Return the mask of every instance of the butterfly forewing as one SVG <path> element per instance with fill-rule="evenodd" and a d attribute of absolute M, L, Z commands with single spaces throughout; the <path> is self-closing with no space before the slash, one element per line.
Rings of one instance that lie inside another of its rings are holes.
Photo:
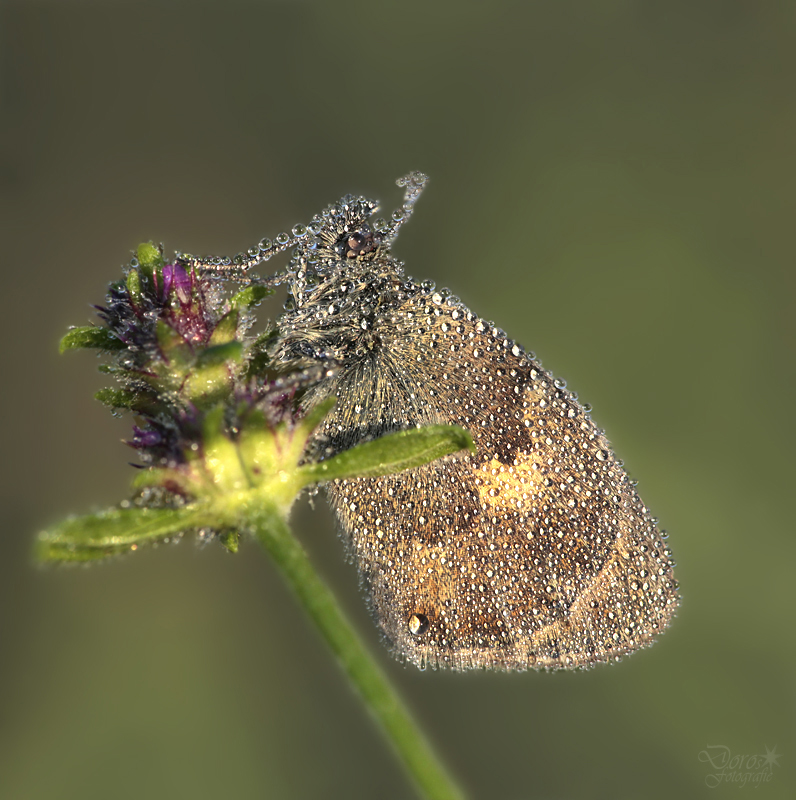
<path fill-rule="evenodd" d="M 330 417 L 322 435 L 339 448 L 386 431 L 434 423 L 460 424 L 472 433 L 478 453 L 455 456 L 386 478 L 339 481 L 328 486 L 328 493 L 357 561 L 375 618 L 398 655 L 418 665 L 505 668 L 582 666 L 616 658 L 647 643 L 667 624 L 677 602 L 668 549 L 605 438 L 575 398 L 498 330 L 492 329 L 459 304 L 415 287 L 407 300 L 373 325 L 369 347 L 343 365 L 326 390 L 346 399 Z"/>

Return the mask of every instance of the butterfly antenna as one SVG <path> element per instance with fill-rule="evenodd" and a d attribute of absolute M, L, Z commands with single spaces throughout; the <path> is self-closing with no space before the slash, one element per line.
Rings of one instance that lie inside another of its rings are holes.
<path fill-rule="evenodd" d="M 397 236 L 400 229 L 409 219 L 412 215 L 415 203 L 423 191 L 428 181 L 428 176 L 418 171 L 414 171 L 396 181 L 397 186 L 405 187 L 404 201 L 402 205 L 392 213 L 391 219 L 384 231 L 387 241 L 392 242 Z"/>

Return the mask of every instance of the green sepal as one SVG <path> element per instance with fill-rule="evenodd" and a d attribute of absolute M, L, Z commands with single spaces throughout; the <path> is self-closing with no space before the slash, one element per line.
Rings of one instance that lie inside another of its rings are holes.
<path fill-rule="evenodd" d="M 202 491 L 203 485 L 197 485 L 197 478 L 196 471 L 189 468 L 151 467 L 138 471 L 132 481 L 132 488 L 137 491 L 156 486 L 163 488 L 186 497 L 194 497 Z"/>
<path fill-rule="evenodd" d="M 241 461 L 249 472 L 249 478 L 252 483 L 257 483 L 263 476 L 272 475 L 277 469 L 278 454 L 274 441 L 274 433 L 263 412 L 255 408 L 248 413 L 239 433 L 237 444 Z"/>
<path fill-rule="evenodd" d="M 236 554 L 239 549 L 239 541 L 240 537 L 237 531 L 226 531 L 218 534 L 217 538 L 220 544 L 226 548 L 231 553 Z"/>
<path fill-rule="evenodd" d="M 239 313 L 236 309 L 232 309 L 218 321 L 209 340 L 208 345 L 212 347 L 229 343 L 235 340 L 237 334 L 237 330 Z"/>
<path fill-rule="evenodd" d="M 202 509 L 199 513 L 195 508 L 157 509 L 134 507 L 110 509 L 99 513 L 68 519 L 37 537 L 35 547 L 35 558 L 41 562 L 82 562 L 96 560 L 109 556 L 137 550 L 141 546 L 158 542 L 200 526 L 198 521 L 207 522 L 207 509 Z"/>
<path fill-rule="evenodd" d="M 306 448 L 307 442 L 313 432 L 322 422 L 337 402 L 337 397 L 331 396 L 322 401 L 315 406 L 302 418 L 298 421 L 292 434 L 283 439 L 279 451 L 280 458 L 283 462 L 292 466 L 299 463 Z M 304 481 L 300 469 L 297 473 L 300 481 Z M 301 486 L 307 483 L 300 483 Z"/>
<path fill-rule="evenodd" d="M 437 459 L 467 449 L 474 454 L 475 448 L 471 435 L 464 429 L 458 426 L 435 425 L 392 433 L 359 445 L 323 461 L 305 465 L 300 468 L 305 484 L 348 478 L 365 477 L 377 477 L 424 465 Z"/>
<path fill-rule="evenodd" d="M 125 409 L 139 412 L 142 411 L 142 406 L 152 404 L 152 398 L 145 398 L 142 393 L 124 389 L 118 389 L 104 388 L 96 392 L 94 396 L 96 400 L 114 409 Z"/>
<path fill-rule="evenodd" d="M 181 394 L 192 403 L 202 408 L 207 408 L 225 400 L 229 396 L 232 386 L 232 376 L 226 360 L 219 363 L 201 367 L 192 371 L 182 387 Z"/>
<path fill-rule="evenodd" d="M 141 275 L 137 269 L 130 269 L 127 275 L 126 282 L 126 288 L 132 305 L 135 308 L 140 305 L 142 289 L 141 280 Z"/>
<path fill-rule="evenodd" d="M 298 423 L 297 427 L 303 430 L 308 435 L 320 425 L 323 420 L 337 403 L 337 399 L 334 395 L 325 399 L 312 408 L 301 419 Z"/>
<path fill-rule="evenodd" d="M 136 253 L 143 276 L 150 279 L 155 269 L 162 269 L 164 262 L 162 255 L 162 251 L 160 247 L 151 242 L 143 243 L 138 245 Z"/>
<path fill-rule="evenodd" d="M 250 482 L 241 462 L 236 443 L 229 438 L 224 428 L 224 407 L 219 405 L 207 411 L 203 424 L 203 462 L 210 484 L 216 492 L 225 494 L 241 491 L 250 488 Z"/>
<path fill-rule="evenodd" d="M 159 346 L 164 356 L 178 366 L 184 366 L 190 363 L 193 357 L 193 353 L 190 346 L 181 335 L 170 326 L 162 320 L 158 320 L 156 324 L 156 335 Z"/>
<path fill-rule="evenodd" d="M 268 296 L 274 294 L 274 289 L 261 284 L 253 284 L 248 286 L 231 297 L 229 301 L 231 308 L 236 309 L 247 308 L 258 303 Z"/>
<path fill-rule="evenodd" d="M 206 447 L 212 447 L 217 439 L 226 439 L 224 427 L 224 415 L 225 411 L 223 405 L 218 405 L 206 411 L 202 424 L 202 441 Z"/>
<path fill-rule="evenodd" d="M 111 333 L 107 328 L 95 326 L 83 326 L 70 329 L 61 339 L 59 345 L 59 352 L 63 353 L 69 350 L 84 348 L 93 348 L 105 350 L 117 350 L 124 349 L 127 345 Z"/>
<path fill-rule="evenodd" d="M 100 373 L 113 376 L 120 380 L 130 379 L 133 380 L 144 381 L 152 377 L 145 372 L 139 371 L 125 367 L 120 367 L 113 364 L 101 364 L 96 368 Z"/>
<path fill-rule="evenodd" d="M 268 347 L 278 334 L 277 328 L 272 328 L 259 334 L 256 339 L 248 348 L 248 361 L 246 367 L 246 377 L 261 376 L 266 371 L 270 363 L 270 357 L 268 353 Z"/>
<path fill-rule="evenodd" d="M 206 349 L 200 352 L 196 362 L 198 367 L 216 366 L 230 361 L 237 362 L 241 360 L 243 353 L 243 344 L 239 341 L 234 340 L 210 346 Z"/>

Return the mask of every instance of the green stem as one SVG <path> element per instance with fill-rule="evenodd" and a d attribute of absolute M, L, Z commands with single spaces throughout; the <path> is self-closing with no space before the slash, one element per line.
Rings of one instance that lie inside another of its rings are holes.
<path fill-rule="evenodd" d="M 336 656 L 354 686 L 375 718 L 424 797 L 434 800 L 462 800 L 464 796 L 447 772 L 424 735 L 379 667 L 342 612 L 334 596 L 318 575 L 300 544 L 279 514 L 266 508 L 248 507 L 247 519 L 251 530 L 275 561 L 306 611 Z"/>

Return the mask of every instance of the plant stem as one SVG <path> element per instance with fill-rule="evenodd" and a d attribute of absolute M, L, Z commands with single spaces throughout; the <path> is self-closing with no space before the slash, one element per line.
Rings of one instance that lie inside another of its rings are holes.
<path fill-rule="evenodd" d="M 341 610 L 334 596 L 316 572 L 302 547 L 280 515 L 274 510 L 248 507 L 246 516 L 251 531 L 274 560 L 306 611 L 336 656 L 352 683 L 379 724 L 423 796 L 432 800 L 463 800 L 464 794 L 453 781 L 398 695 Z"/>

